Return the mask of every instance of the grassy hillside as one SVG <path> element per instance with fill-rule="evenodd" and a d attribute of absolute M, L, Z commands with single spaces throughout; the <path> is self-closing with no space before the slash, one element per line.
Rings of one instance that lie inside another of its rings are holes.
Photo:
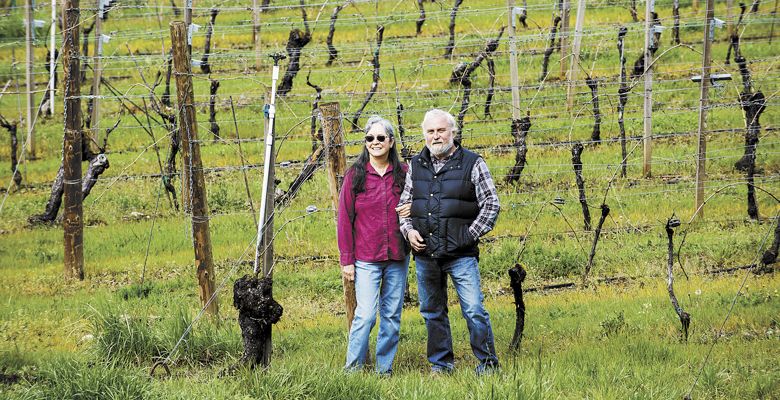
<path fill-rule="evenodd" d="M 633 77 L 625 113 L 628 177 L 619 176 L 621 153 L 618 123 L 619 56 L 616 43 L 619 26 L 628 27 L 624 50 L 629 74 L 644 45 L 644 3 L 639 3 L 639 22 L 632 22 L 629 0 L 588 3 L 572 109 L 567 109 L 567 82 L 561 77 L 560 52 L 551 53 L 547 78 L 539 81 L 554 8 L 547 2 L 528 0 L 528 29 L 518 25 L 520 109 L 531 117 L 527 164 L 518 183 L 503 182 L 514 163 L 507 32 L 495 53 L 495 94 L 489 117 L 484 113 L 489 77 L 486 61 L 472 74 L 473 88 L 463 130 L 463 144 L 483 154 L 499 187 L 502 209 L 496 228 L 483 239 L 480 269 L 503 372 L 476 379 L 466 328 L 453 292 L 450 301 L 457 366 L 452 377 L 431 377 L 427 371 L 424 322 L 413 304 L 404 309 L 399 353 L 392 378 L 380 379 L 369 373 L 343 374 L 346 333 L 332 206 L 324 171 L 320 168 L 287 207 L 276 209 L 274 293 L 285 312 L 275 329 L 273 361 L 269 371 L 242 370 L 220 377 L 241 356 L 241 340 L 232 303 L 231 282 L 250 271 L 256 229 L 244 183 L 246 171 L 255 210 L 259 205 L 263 157 L 263 103 L 271 82 L 270 52 L 283 51 L 291 28 L 304 29 L 298 1 L 276 0 L 261 16 L 261 62 L 257 67 L 252 44 L 252 16 L 245 1 L 195 2 L 193 60 L 201 60 L 210 7 L 218 6 L 208 76 L 193 68 L 220 306 L 219 318 L 200 318 L 189 215 L 174 209 L 162 188 L 160 174 L 169 150 L 170 136 L 156 113 L 144 114 L 151 89 L 158 98 L 163 94 L 171 20 L 178 19 L 169 3 L 119 2 L 102 26 L 111 39 L 104 47 L 103 74 L 121 96 L 102 86 L 100 134 L 122 119 L 108 139 L 109 167 L 84 203 L 84 282 L 63 281 L 62 227 L 30 225 L 27 217 L 43 211 L 61 159 L 63 123 L 60 92 L 53 117 L 36 118 L 36 159 L 23 155 L 21 188 L 13 185 L 8 144 L 0 145 L 0 272 L 0 398 L 421 398 L 680 398 L 693 388 L 693 398 L 780 398 L 778 274 L 754 275 L 750 270 L 718 271 L 752 265 L 771 242 L 777 222 L 780 168 L 777 102 L 780 52 L 780 30 L 770 2 L 762 2 L 757 12 L 746 14 L 738 31 L 755 90 L 767 96 L 756 160 L 758 220 L 747 218 L 746 176 L 733 165 L 744 154 L 745 119 L 738 100 L 743 85 L 735 62 L 725 63 L 729 40 L 726 28 L 715 31 L 712 72 L 734 75 L 710 91 L 705 218 L 689 223 L 693 215 L 700 86 L 689 78 L 701 72 L 704 7 L 681 1 L 681 46 L 672 45 L 672 1 L 655 2 L 664 30 L 654 66 L 652 177 L 642 177 L 643 77 Z M 308 2 L 305 9 L 313 40 L 302 50 L 301 67 L 290 94 L 278 99 L 276 173 L 286 191 L 311 152 L 310 114 L 315 92 L 305 80 L 322 87 L 322 102 L 339 101 L 346 127 L 371 86 L 377 23 L 386 27 L 380 51 L 380 86 L 359 121 L 376 112 L 396 122 L 396 102 L 402 103 L 406 143 L 415 153 L 423 147 L 419 123 L 425 110 L 437 106 L 458 113 L 465 90 L 447 81 L 457 63 L 470 62 L 508 20 L 505 1 L 465 0 L 457 13 L 453 59 L 444 59 L 452 2 L 424 2 L 427 18 L 420 35 L 415 35 L 415 1 L 356 1 L 339 13 L 333 41 L 340 57 L 329 67 L 326 41 L 330 16 L 338 2 Z M 0 100 L 0 114 L 17 123 L 24 115 L 24 39 L 12 21 L 22 21 L 23 9 L 12 7 L 0 28 L 0 85 L 11 82 Z M 543 291 L 547 285 L 580 281 L 594 235 L 584 229 L 570 152 L 574 141 L 586 143 L 582 159 L 587 198 L 595 226 L 602 201 L 610 206 L 591 272 L 591 286 Z M 685 237 L 675 268 L 675 292 L 693 321 L 686 343 L 666 290 L 666 220 L 674 214 L 684 222 L 675 235 L 675 249 Z M 520 352 L 508 352 L 516 315 L 506 271 L 518 261 L 528 268 L 526 303 L 526 330 Z M 586 74 L 598 79 L 602 143 L 591 142 L 594 118 Z M 208 108 L 210 79 L 220 80 L 216 110 L 222 140 L 211 140 Z M 46 39 L 35 44 L 36 102 L 40 101 L 48 74 L 44 67 Z M 172 377 L 148 378 L 154 361 L 170 355 Z M 346 130 L 350 160 L 359 151 L 363 134 Z M 92 74 L 88 69 L 81 105 L 86 114 Z M 92 24 L 96 10 L 82 8 L 82 27 Z M 51 9 L 41 3 L 34 18 L 48 20 Z M 717 4 L 716 17 L 726 19 L 726 4 Z M 193 331 L 170 353 L 190 324 Z M 19 127 L 20 150 L 26 132 L 23 120 Z"/>

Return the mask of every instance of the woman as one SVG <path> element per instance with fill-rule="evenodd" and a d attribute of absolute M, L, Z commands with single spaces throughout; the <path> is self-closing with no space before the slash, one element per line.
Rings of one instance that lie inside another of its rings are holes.
<path fill-rule="evenodd" d="M 381 316 L 376 348 L 376 372 L 383 375 L 391 375 L 393 362 L 398 346 L 400 322 L 409 258 L 406 244 L 400 232 L 398 218 L 395 209 L 405 182 L 406 165 L 400 163 L 394 139 L 394 131 L 390 122 L 378 116 L 371 116 L 365 127 L 365 144 L 359 157 L 346 173 L 339 199 L 337 229 L 340 262 L 344 279 L 355 281 L 357 305 L 349 336 L 345 369 L 349 371 L 361 369 L 366 361 L 370 333 L 376 321 L 377 307 Z"/>

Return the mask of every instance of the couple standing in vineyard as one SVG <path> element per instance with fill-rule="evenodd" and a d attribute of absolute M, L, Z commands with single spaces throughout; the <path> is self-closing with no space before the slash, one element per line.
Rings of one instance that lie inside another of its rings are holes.
<path fill-rule="evenodd" d="M 422 124 L 425 148 L 406 165 L 399 160 L 392 123 L 378 116 L 371 116 L 365 127 L 365 144 L 358 158 L 345 175 L 338 206 L 337 234 L 342 274 L 346 279 L 355 281 L 357 306 L 349 337 L 345 370 L 360 370 L 365 364 L 370 334 L 379 311 L 380 322 L 376 347 L 376 372 L 389 376 L 398 346 L 402 306 L 408 268 L 410 247 L 415 257 L 420 309 L 427 328 L 427 357 L 433 373 L 451 373 L 455 365 L 447 304 L 447 278 L 452 279 L 469 331 L 472 351 L 479 361 L 476 371 L 478 375 L 494 372 L 499 366 L 488 312 L 484 309 L 478 265 L 478 238 L 492 230 L 500 209 L 497 191 L 484 159 L 461 146 L 455 139 L 457 127 L 454 117 L 446 111 L 432 109 L 425 114 Z"/>

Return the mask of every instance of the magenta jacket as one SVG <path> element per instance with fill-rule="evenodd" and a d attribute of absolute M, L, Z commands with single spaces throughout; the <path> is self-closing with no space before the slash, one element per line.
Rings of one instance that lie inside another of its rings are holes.
<path fill-rule="evenodd" d="M 339 198 L 337 222 L 337 236 L 341 265 L 354 264 L 356 260 L 367 262 L 374 262 L 405 259 L 408 251 L 400 230 L 398 216 L 395 208 L 398 204 L 402 188 L 393 185 L 392 165 L 388 166 L 384 176 L 380 176 L 368 162 L 366 168 L 365 191 L 356 195 L 352 191 L 354 170 L 350 168 L 345 176 Z M 407 166 L 403 165 L 405 171 Z"/>

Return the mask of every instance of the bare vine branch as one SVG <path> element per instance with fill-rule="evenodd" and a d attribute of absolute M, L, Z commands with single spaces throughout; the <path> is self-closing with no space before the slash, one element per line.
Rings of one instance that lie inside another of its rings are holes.
<path fill-rule="evenodd" d="M 351 123 L 354 130 L 359 130 L 360 128 L 358 124 L 359 119 L 363 111 L 376 92 L 379 84 L 380 74 L 380 50 L 383 39 L 384 29 L 384 25 L 379 25 L 376 32 L 377 38 L 377 44 L 373 56 L 373 62 L 372 60 L 373 68 L 372 83 L 366 97 L 361 105 L 353 116 Z"/>
<path fill-rule="evenodd" d="M 449 33 L 449 40 L 445 48 L 444 58 L 452 59 L 453 50 L 455 46 L 455 21 L 457 16 L 458 10 L 463 1 L 464 0 L 456 0 L 450 14 Z"/>

